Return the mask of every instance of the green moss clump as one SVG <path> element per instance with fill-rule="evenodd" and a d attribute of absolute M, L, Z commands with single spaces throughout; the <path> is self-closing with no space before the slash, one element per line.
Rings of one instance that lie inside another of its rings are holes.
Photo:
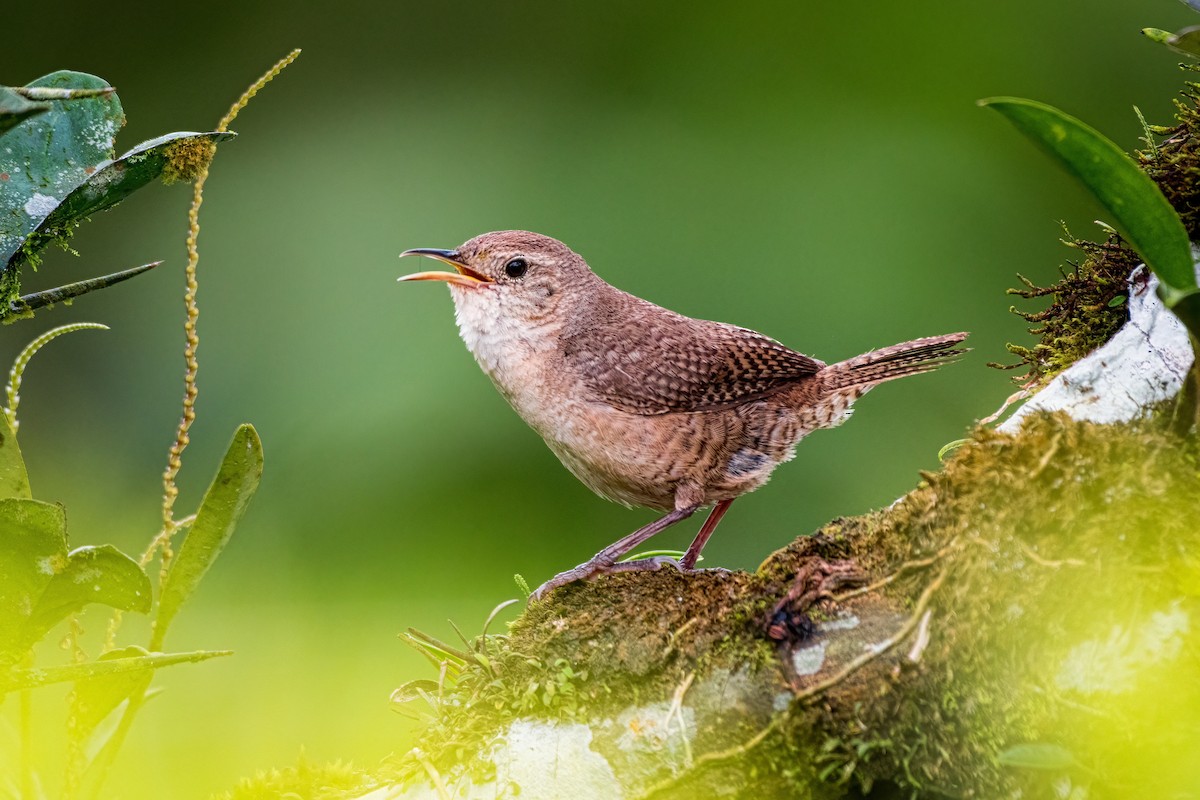
<path fill-rule="evenodd" d="M 1180 216 L 1191 240 L 1200 240 L 1200 84 L 1188 81 L 1182 93 L 1182 99 L 1175 100 L 1176 118 L 1174 126 L 1149 127 L 1146 150 L 1134 153 L 1144 171 L 1154 180 Z M 1151 133 L 1163 136 L 1164 140 L 1159 144 L 1152 142 Z M 1190 71 L 1200 71 L 1200 66 L 1184 64 L 1183 69 Z"/>
<path fill-rule="evenodd" d="M 888 510 L 835 524 L 820 536 L 788 546 L 769 568 L 786 574 L 801 554 L 843 555 L 848 540 L 852 557 L 888 573 L 899 559 L 917 558 L 956 544 L 939 565 L 904 576 L 883 590 L 901 603 L 915 596 L 937 568 L 947 570 L 947 582 L 934 597 L 930 645 L 918 665 L 875 674 L 824 696 L 794 732 L 800 741 L 818 730 L 827 738 L 818 744 L 828 765 L 827 777 L 869 785 L 884 780 L 910 789 L 966 797 L 1052 797 L 1052 783 L 1087 786 L 1088 797 L 1123 797 L 1133 774 L 1156 773 L 1141 787 L 1147 796 L 1167 796 L 1183 787 L 1196 766 L 1160 764 L 1164 753 L 1184 753 L 1200 733 L 1200 688 L 1169 654 L 1171 647 L 1196 647 L 1200 636 L 1193 626 L 1163 634 L 1170 618 L 1185 619 L 1194 608 L 1196 565 L 1184 556 L 1200 550 L 1194 509 L 1200 508 L 1200 468 L 1195 441 L 1178 439 L 1154 420 L 1122 428 L 1075 422 L 1061 416 L 1037 416 L 1014 438 L 983 429 L 926 483 Z M 1000 757 L 1012 747 L 1032 744 L 1063 748 L 1080 767 L 1049 771 L 1003 766 Z M 1075 676 L 1079 662 L 1110 664 L 1106 670 Z"/>
<path fill-rule="evenodd" d="M 291 767 L 260 772 L 252 778 L 243 779 L 235 788 L 216 796 L 214 800 L 279 800 L 283 798 L 302 798 L 306 800 L 334 800 L 345 797 L 352 793 L 366 792 L 377 785 L 377 780 L 352 765 L 342 762 L 319 765 L 313 764 L 302 754 L 296 765 Z"/>
<path fill-rule="evenodd" d="M 166 159 L 162 174 L 162 181 L 167 185 L 179 182 L 193 182 L 207 169 L 215 153 L 216 147 L 214 142 L 196 137 L 178 140 L 168 145 L 164 152 Z"/>
<path fill-rule="evenodd" d="M 1038 312 L 1026 312 L 1013 307 L 1011 311 L 1034 325 L 1029 332 L 1040 339 L 1032 348 L 1010 343 L 1006 348 L 1020 360 L 1012 365 L 988 364 L 1001 369 L 1025 368 L 1026 372 L 1014 379 L 1019 385 L 1043 384 L 1072 364 L 1105 343 L 1127 320 L 1127 279 L 1141 259 L 1114 233 L 1103 244 L 1076 239 L 1068 234 L 1064 244 L 1082 252 L 1084 258 L 1078 262 L 1070 261 L 1071 271 L 1061 270 L 1061 280 L 1047 287 L 1039 287 L 1023 276 L 1017 275 L 1025 285 L 1025 289 L 1009 289 L 1008 293 L 1030 300 L 1046 297 L 1052 297 L 1050 307 Z"/>

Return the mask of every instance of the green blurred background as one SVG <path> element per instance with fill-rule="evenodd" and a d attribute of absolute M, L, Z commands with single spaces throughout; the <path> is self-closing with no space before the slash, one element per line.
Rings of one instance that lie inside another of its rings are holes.
<path fill-rule="evenodd" d="M 170 130 L 208 130 L 247 84 L 293 46 L 305 53 L 241 115 L 215 161 L 202 218 L 199 416 L 182 475 L 181 511 L 195 506 L 238 422 L 256 424 L 268 461 L 260 492 L 236 537 L 171 631 L 170 648 L 235 648 L 234 658 L 161 672 L 162 694 L 143 711 L 110 786 L 113 796 L 202 798 L 261 768 L 293 763 L 303 748 L 313 760 L 351 758 L 364 765 L 408 748 L 410 724 L 387 709 L 389 690 L 432 671 L 395 638 L 408 625 L 451 638 L 447 617 L 474 633 L 495 604 L 516 595 L 514 572 L 536 584 L 653 517 L 606 503 L 578 485 L 496 394 L 459 342 L 444 287 L 395 284 L 405 247 L 451 247 L 487 229 L 528 228 L 564 239 L 615 285 L 688 314 L 751 326 L 828 361 L 918 336 L 969 329 L 975 350 L 964 363 L 872 393 L 845 429 L 815 435 L 763 491 L 736 504 L 706 552 L 707 564 L 751 569 L 774 549 L 833 517 L 887 504 L 937 464 L 936 452 L 1011 393 L 1010 376 L 984 367 L 1025 334 L 1004 293 L 1019 272 L 1046 283 L 1071 253 L 1058 243 L 1060 219 L 1091 238 L 1099 208 L 995 115 L 973 105 L 979 97 L 1009 93 L 1047 101 L 1083 117 L 1130 149 L 1140 133 L 1131 105 L 1164 122 L 1182 78 L 1174 55 L 1140 37 L 1139 28 L 1192 25 L 1195 16 L 1175 2 L 913 4 L 799 3 L 382 3 L 348 0 L 335 4 L 190 4 L 139 9 L 68 2 L 49 12 L 8 5 L 0 82 L 19 85 L 60 67 L 97 73 L 117 87 L 129 118 L 117 150 Z M 55 251 L 25 285 L 32 290 L 161 258 L 168 263 L 148 276 L 0 331 L 0 364 L 50 325 L 89 319 L 113 326 L 54 342 L 27 370 L 20 431 L 36 496 L 66 504 L 73 544 L 110 542 L 139 553 L 157 527 L 161 468 L 179 411 L 186 187 L 151 187 L 82 228 L 72 243 L 82 258 Z M 39 755 L 52 763 L 61 739 L 62 695 L 38 694 Z M 686 546 L 695 525 L 662 536 L 660 546 Z M 99 615 L 84 617 L 93 648 L 105 622 Z"/>

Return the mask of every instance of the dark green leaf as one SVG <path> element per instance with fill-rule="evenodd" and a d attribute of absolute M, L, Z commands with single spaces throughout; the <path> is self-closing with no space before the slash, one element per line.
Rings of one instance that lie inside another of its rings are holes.
<path fill-rule="evenodd" d="M 0 195 L 0 262 L 4 271 L 29 234 L 34 231 L 68 194 L 84 181 L 96 165 L 113 157 L 115 135 L 125 121 L 121 105 L 115 93 L 82 99 L 50 101 L 50 110 L 29 119 L 0 136 L 0 172 L 9 176 Z M 99 89 L 108 87 L 106 82 L 94 76 L 79 72 L 59 71 L 33 81 L 31 87 Z"/>
<path fill-rule="evenodd" d="M 7 312 L 11 314 L 23 314 L 41 308 L 48 307 L 60 302 L 64 302 L 87 293 L 114 285 L 159 266 L 163 262 L 154 262 L 108 275 L 92 278 L 51 289 L 25 295 L 11 302 Z M 0 308 L 0 319 L 4 318 L 4 310 Z"/>
<path fill-rule="evenodd" d="M 195 663 L 213 658 L 232 655 L 232 651 L 194 651 L 174 654 L 154 653 L 143 656 L 128 657 L 51 667 L 9 670 L 6 674 L 0 673 L 0 693 L 40 687 L 51 684 L 92 679 L 120 674 L 141 672 L 147 669 L 156 669 L 182 663 Z"/>
<path fill-rule="evenodd" d="M 1058 745 L 1043 743 L 1028 743 L 1009 747 L 998 755 L 997 760 L 1001 765 L 1018 768 L 1054 771 L 1062 771 L 1075 766 L 1076 762 L 1070 751 Z"/>
<path fill-rule="evenodd" d="M 152 641 L 153 649 L 160 646 L 169 625 L 185 601 L 194 591 L 205 574 L 229 540 L 258 486 L 263 468 L 262 443 L 253 427 L 247 424 L 239 427 L 216 475 L 202 501 L 196 516 L 163 583 Z"/>
<path fill-rule="evenodd" d="M 37 226 L 30 236 L 30 243 L 12 263 L 20 263 L 28 252 L 35 252 L 43 248 L 70 225 L 118 203 L 133 192 L 160 177 L 171 165 L 170 155 L 182 148 L 195 147 L 205 148 L 234 137 L 233 133 L 210 132 L 206 133 L 176 132 L 141 143 L 117 159 L 96 164 L 93 172 L 64 198 Z"/>
<path fill-rule="evenodd" d="M 0 412 L 0 498 L 31 498 L 31 492 L 26 469 L 16 436 L 11 427 L 7 413 Z"/>
<path fill-rule="evenodd" d="M 98 603 L 122 610 L 145 613 L 150 610 L 152 589 L 149 579 L 137 562 L 111 545 L 81 547 L 69 553 L 66 568 L 53 576 L 34 608 L 30 623 L 29 638 L 36 641 L 48 630 L 67 616 L 80 610 L 87 604 Z"/>
<path fill-rule="evenodd" d="M 0 499 L 0 666 L 13 664 L 26 652 L 33 642 L 28 637 L 29 623 L 38 600 L 54 577 L 67 566 L 65 519 L 61 506 L 23 498 Z"/>
<path fill-rule="evenodd" d="M 1165 286 L 1167 299 L 1197 287 L 1189 240 L 1180 218 L 1151 179 L 1114 143 L 1089 126 L 1051 106 L 1025 99 L 1000 97 L 983 100 L 979 103 L 995 109 L 1081 180 L 1112 216 L 1119 231 Z"/>
<path fill-rule="evenodd" d="M 29 117 L 42 113 L 50 109 L 49 103 L 31 101 L 7 87 L 0 87 L 0 134 L 2 134 Z"/>

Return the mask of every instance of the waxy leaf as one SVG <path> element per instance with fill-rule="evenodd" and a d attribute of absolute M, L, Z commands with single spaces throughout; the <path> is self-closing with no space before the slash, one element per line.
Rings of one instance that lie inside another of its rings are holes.
<path fill-rule="evenodd" d="M 31 492 L 26 469 L 16 436 L 10 424 L 7 413 L 0 411 L 0 498 L 31 498 Z"/>
<path fill-rule="evenodd" d="M 23 498 L 0 499 L 0 666 L 12 664 L 19 660 L 33 643 L 29 636 L 29 624 L 38 601 L 54 577 L 65 568 L 67 563 L 65 519 L 61 506 Z"/>
<path fill-rule="evenodd" d="M 37 226 L 30 236 L 30 243 L 15 254 L 10 263 L 18 266 L 32 253 L 42 249 L 70 226 L 99 211 L 112 207 L 132 193 L 158 178 L 171 168 L 171 155 L 183 148 L 210 149 L 218 142 L 234 138 L 234 133 L 211 132 L 205 133 L 175 132 L 141 143 L 117 159 L 97 163 L 84 181 L 69 192 Z"/>
<path fill-rule="evenodd" d="M 149 579 L 138 563 L 111 545 L 80 547 L 68 554 L 66 568 L 54 575 L 35 606 L 30 622 L 30 637 L 35 640 L 64 618 L 91 603 L 100 603 L 116 609 L 146 613 L 150 610 L 152 589 Z"/>
<path fill-rule="evenodd" d="M 244 424 L 238 428 L 214 479 L 207 492 L 163 583 L 151 646 L 156 649 L 160 646 L 170 623 L 188 597 L 192 594 L 205 574 L 228 541 L 259 485 L 263 467 L 263 454 L 260 440 L 252 425 Z"/>
<path fill-rule="evenodd" d="M 1118 230 L 1158 277 L 1163 287 L 1162 296 L 1171 307 L 1197 285 L 1189 240 L 1180 218 L 1155 184 L 1117 145 L 1089 126 L 1053 107 L 1027 99 L 999 97 L 981 100 L 980 104 L 996 110 L 1081 180 L 1112 216 Z"/>
<path fill-rule="evenodd" d="M 115 135 L 124 122 L 122 107 L 114 92 L 89 98 L 49 101 L 50 109 L 5 132 L 0 138 L 0 176 L 4 190 L 0 194 L 0 270 L 7 273 L 7 265 L 29 236 L 73 189 L 84 181 L 97 164 L 113 157 Z M 98 77 L 79 72 L 59 71 L 33 81 L 29 87 L 107 89 L 107 83 Z"/>

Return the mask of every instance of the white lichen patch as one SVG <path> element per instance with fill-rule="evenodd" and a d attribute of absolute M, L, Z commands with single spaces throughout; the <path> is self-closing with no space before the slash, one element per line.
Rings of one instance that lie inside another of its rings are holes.
<path fill-rule="evenodd" d="M 113 119 L 103 119 L 84 130 L 84 139 L 88 144 L 97 149 L 111 151 L 115 142 L 115 137 L 118 127 L 117 121 Z"/>
<path fill-rule="evenodd" d="M 1153 612 L 1139 624 L 1113 626 L 1106 636 L 1085 641 L 1072 648 L 1060 666 L 1055 679 L 1058 688 L 1086 694 L 1104 693 L 1117 694 L 1136 689 L 1139 679 L 1148 675 L 1148 670 L 1179 658 L 1191 626 L 1190 618 L 1179 601 L 1174 601 L 1166 610 Z"/>
<path fill-rule="evenodd" d="M 816 627 L 818 631 L 824 633 L 833 631 L 850 630 L 857 628 L 860 624 L 860 620 L 856 615 L 846 612 L 840 612 L 838 616 L 818 623 Z"/>
<path fill-rule="evenodd" d="M 46 556 L 36 560 L 37 569 L 39 573 L 46 575 L 52 575 L 56 574 L 60 567 L 61 561 L 61 557 L 57 556 Z"/>
<path fill-rule="evenodd" d="M 816 674 L 824 666 L 826 653 L 826 644 L 822 640 L 811 645 L 792 651 L 792 665 L 796 675 L 801 677 Z"/>
<path fill-rule="evenodd" d="M 691 707 L 682 705 L 677 708 L 670 702 L 658 702 L 624 709 L 616 718 L 616 724 L 622 732 L 616 738 L 616 747 L 627 752 L 661 752 L 684 739 L 690 742 L 696 735 L 695 712 Z"/>
<path fill-rule="evenodd" d="M 36 221 L 40 221 L 50 214 L 60 203 L 60 200 L 52 196 L 35 192 L 26 202 L 23 207 L 26 214 Z"/>
<path fill-rule="evenodd" d="M 1166 308 L 1157 295 L 1158 280 L 1143 265 L 1133 272 L 1129 281 L 1129 320 L 1108 342 L 1061 373 L 997 428 L 1003 432 L 1016 433 L 1025 417 L 1035 412 L 1063 411 L 1077 420 L 1111 424 L 1138 418 L 1159 402 L 1174 397 L 1180 390 L 1193 358 L 1187 331 L 1177 317 Z"/>
<path fill-rule="evenodd" d="M 618 800 L 625 795 L 608 761 L 591 748 L 592 732 L 588 726 L 580 723 L 566 724 L 518 718 L 495 740 L 488 760 L 495 765 L 495 779 L 479 785 L 464 777 L 441 776 L 450 797 L 470 800 L 509 800 L 518 796 L 523 800 Z M 356 800 L 437 800 L 447 795 L 426 783 L 403 787 L 382 787 L 360 796 Z"/>

